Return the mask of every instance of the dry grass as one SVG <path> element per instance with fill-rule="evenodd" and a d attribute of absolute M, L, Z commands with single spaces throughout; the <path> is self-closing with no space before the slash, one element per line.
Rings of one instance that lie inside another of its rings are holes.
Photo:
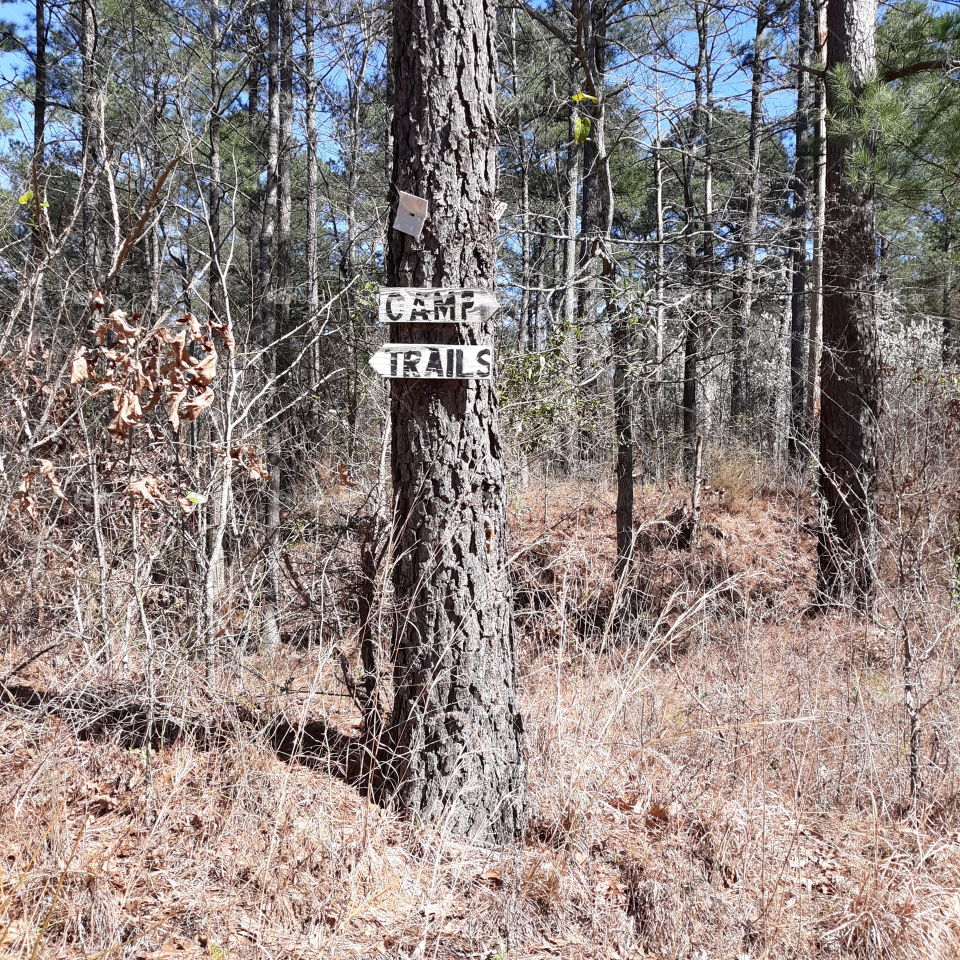
<path fill-rule="evenodd" d="M 0 713 L 0 866 L 0 953 L 10 958 L 497 958 L 501 960 L 600 958 L 948 958 L 960 955 L 960 844 L 958 840 L 956 612 L 948 601 L 928 600 L 923 623 L 936 623 L 940 643 L 924 664 L 924 789 L 919 805 L 909 798 L 896 596 L 872 626 L 842 614 L 810 617 L 807 608 L 813 575 L 810 504 L 791 494 L 707 498 L 704 541 L 693 554 L 657 544 L 639 558 L 631 582 L 612 592 L 612 501 L 602 488 L 570 483 L 527 492 L 515 499 L 513 544 L 530 772 L 530 826 L 524 842 L 509 850 L 486 850 L 398 821 L 326 771 L 278 758 L 260 716 L 321 717 L 348 731 L 358 718 L 337 679 L 334 640 L 348 648 L 349 610 L 312 625 L 313 646 L 258 654 L 238 648 L 220 666 L 215 693 L 205 689 L 197 663 L 175 644 L 159 642 L 152 673 L 157 709 L 187 727 L 205 716 L 222 734 L 150 748 L 110 718 L 81 735 L 77 701 L 9 702 Z M 105 704 L 144 698 L 145 651 L 134 641 L 104 662 L 76 640 L 29 665 L 16 679 L 23 687 L 89 696 Z M 683 490 L 646 490 L 637 503 L 641 523 L 651 525 L 687 495 Z M 35 650 L 22 641 L 10 646 L 0 676 Z M 333 595 L 338 574 L 324 566 Z"/>
<path fill-rule="evenodd" d="M 731 513 L 739 513 L 747 509 L 755 500 L 768 479 L 765 475 L 765 469 L 755 451 L 746 446 L 737 444 L 728 444 L 721 449 L 712 452 L 710 459 L 706 465 L 706 479 L 708 488 L 714 491 Z"/>

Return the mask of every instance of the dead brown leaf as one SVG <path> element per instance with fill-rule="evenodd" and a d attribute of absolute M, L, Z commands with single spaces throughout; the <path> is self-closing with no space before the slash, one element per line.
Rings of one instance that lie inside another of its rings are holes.
<path fill-rule="evenodd" d="M 40 459 L 40 464 L 39 473 L 46 478 L 54 495 L 61 499 L 66 499 L 65 495 L 59 480 L 56 475 L 52 461 L 48 459 Z"/>
<path fill-rule="evenodd" d="M 202 386 L 206 386 L 210 384 L 216 376 L 216 372 L 218 357 L 216 352 L 208 340 L 204 343 L 210 345 L 207 353 L 203 359 L 199 361 L 194 361 L 190 357 L 191 363 L 189 371 L 193 383 Z"/>
<path fill-rule="evenodd" d="M 111 312 L 106 318 L 106 322 L 116 335 L 119 340 L 124 341 L 130 340 L 136 338 L 141 332 L 141 328 L 135 326 L 129 322 L 127 312 L 121 309 L 118 309 Z M 139 313 L 130 319 L 135 320 L 139 318 Z"/>
<path fill-rule="evenodd" d="M 223 339 L 228 356 L 233 356 L 235 352 L 235 340 L 231 323 L 226 322 L 218 324 L 211 320 L 209 326 L 220 334 Z"/>
<path fill-rule="evenodd" d="M 81 347 L 79 349 L 71 362 L 70 371 L 70 383 L 72 387 L 78 385 L 89 379 L 89 371 L 85 348 Z"/>
<path fill-rule="evenodd" d="M 158 503 L 158 498 L 161 494 L 160 485 L 156 477 L 149 475 L 134 479 L 129 482 L 127 486 L 127 493 L 133 498 L 138 498 L 151 505 Z"/>
<path fill-rule="evenodd" d="M 231 449 L 230 455 L 235 467 L 245 471 L 251 479 L 269 480 L 270 475 L 252 446 L 247 443 Z"/>
<path fill-rule="evenodd" d="M 121 389 L 114 401 L 113 407 L 115 412 L 115 416 L 108 427 L 108 431 L 118 439 L 125 439 L 128 435 L 130 430 L 139 423 L 142 418 L 142 409 L 139 399 L 135 393 L 127 389 Z"/>
<path fill-rule="evenodd" d="M 181 412 L 183 419 L 190 421 L 194 421 L 202 411 L 208 408 L 213 402 L 215 398 L 214 392 L 211 388 L 207 387 L 200 393 L 190 399 L 182 405 Z"/>
<path fill-rule="evenodd" d="M 179 385 L 170 390 L 168 396 L 168 419 L 174 431 L 178 431 L 180 424 L 180 407 L 186 397 L 188 388 L 184 385 Z"/>

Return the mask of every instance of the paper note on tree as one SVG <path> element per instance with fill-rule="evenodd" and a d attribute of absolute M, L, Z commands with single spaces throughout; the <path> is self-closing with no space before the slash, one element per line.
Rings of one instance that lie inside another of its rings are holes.
<path fill-rule="evenodd" d="M 394 229 L 416 238 L 421 235 L 427 214 L 427 200 L 399 190 L 399 201 L 396 215 L 394 221 Z"/>

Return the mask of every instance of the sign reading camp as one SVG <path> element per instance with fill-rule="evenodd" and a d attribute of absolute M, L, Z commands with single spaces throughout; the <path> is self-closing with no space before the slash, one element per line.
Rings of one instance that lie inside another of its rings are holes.
<path fill-rule="evenodd" d="M 379 375 L 390 378 L 431 379 L 487 379 L 491 377 L 493 366 L 493 350 L 492 346 L 415 344 L 385 344 L 370 358 L 370 365 Z"/>
<path fill-rule="evenodd" d="M 499 308 L 499 304 L 493 295 L 486 290 L 437 288 L 381 288 L 379 292 L 379 303 L 378 318 L 381 323 L 464 323 L 481 322 L 494 314 Z"/>

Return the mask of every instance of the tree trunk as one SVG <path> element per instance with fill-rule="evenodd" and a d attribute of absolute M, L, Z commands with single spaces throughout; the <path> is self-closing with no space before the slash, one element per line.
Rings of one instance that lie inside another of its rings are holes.
<path fill-rule="evenodd" d="M 577 254 L 577 239 L 578 203 L 581 175 L 581 151 L 574 137 L 574 131 L 579 111 L 575 103 L 571 109 L 566 169 L 567 177 L 567 194 L 564 251 L 564 278 L 563 331 L 565 356 L 571 379 L 576 376 L 576 359 L 578 339 Z M 573 470 L 577 455 L 576 416 L 569 416 L 563 428 L 563 456 L 565 469 L 569 472 Z"/>
<path fill-rule="evenodd" d="M 31 177 L 33 221 L 31 235 L 31 254 L 34 264 L 39 264 L 45 252 L 44 230 L 43 183 L 42 177 L 45 159 L 47 99 L 47 53 L 46 49 L 47 29 L 46 0 L 35 0 L 36 39 L 35 60 L 35 80 L 33 104 L 33 151 Z"/>
<path fill-rule="evenodd" d="M 319 260 L 319 175 L 320 168 L 318 114 L 318 85 L 316 77 L 316 41 L 318 13 L 316 0 L 306 0 L 304 41 L 305 79 L 306 186 L 306 242 L 307 306 L 311 327 L 318 322 L 320 303 Z M 310 386 L 315 390 L 323 378 L 322 338 L 318 338 L 310 353 Z M 313 403 L 308 416 L 308 434 L 314 443 L 319 442 L 321 414 Z"/>
<path fill-rule="evenodd" d="M 732 333 L 731 401 L 730 410 L 733 429 L 742 433 L 747 410 L 746 385 L 746 343 L 752 320 L 756 264 L 756 242 L 758 226 L 761 183 L 760 171 L 763 92 L 763 43 L 767 21 L 762 6 L 756 15 L 751 78 L 751 103 L 748 140 L 748 176 L 746 213 L 742 236 L 742 250 L 743 268 L 739 301 Z"/>
<path fill-rule="evenodd" d="M 611 320 L 611 345 L 614 358 L 613 392 L 617 494 L 615 519 L 617 551 L 614 577 L 619 581 L 628 569 L 634 552 L 633 518 L 634 514 L 634 442 L 633 433 L 634 389 L 631 365 L 634 357 L 633 340 L 633 325 L 623 309 L 613 306 L 615 312 Z"/>
<path fill-rule="evenodd" d="M 248 292 L 248 320 L 250 328 L 258 337 L 261 343 L 266 343 L 264 308 L 265 287 L 262 268 L 263 262 L 263 237 L 264 219 L 263 200 L 257 191 L 250 191 L 246 207 L 245 229 L 247 244 L 249 285 Z M 262 50 L 264 45 L 254 9 L 248 8 L 244 11 L 243 20 L 248 68 L 245 85 L 247 98 L 246 121 L 247 146 L 260 170 L 267 161 L 262 141 L 260 86 L 263 76 Z"/>
<path fill-rule="evenodd" d="M 695 456 L 695 447 L 699 423 L 699 358 L 701 350 L 701 335 L 702 327 L 697 289 L 701 282 L 701 269 L 697 253 L 695 233 L 696 227 L 695 201 L 693 193 L 693 176 L 695 168 L 695 156 L 691 155 L 685 162 L 686 172 L 685 194 L 686 270 L 688 281 L 694 292 L 693 302 L 686 319 L 684 334 L 684 353 L 682 379 L 682 424 L 684 473 L 689 478 L 692 474 Z M 691 145 L 691 153 L 696 149 Z"/>
<path fill-rule="evenodd" d="M 341 305 L 345 315 L 345 326 L 350 332 L 349 344 L 351 364 L 346 401 L 348 434 L 347 455 L 350 462 L 355 459 L 358 439 L 357 429 L 363 385 L 361 373 L 365 364 L 365 346 L 361 330 L 354 321 L 357 311 L 354 289 L 351 284 L 356 275 L 355 255 L 358 235 L 356 200 L 359 190 L 361 171 L 362 114 L 364 82 L 371 46 L 366 40 L 371 34 L 363 30 L 364 42 L 356 54 L 357 61 L 349 60 L 346 71 L 347 115 L 346 148 L 341 157 L 346 179 L 344 211 L 345 233 L 339 268 L 342 289 Z"/>
<path fill-rule="evenodd" d="M 545 291 L 548 282 L 555 283 L 556 271 L 549 273 L 550 280 L 546 279 L 548 257 L 553 267 L 555 240 L 543 237 L 531 240 L 530 260 L 530 282 L 533 287 L 527 302 L 526 326 L 526 348 L 528 352 L 535 353 L 541 350 L 541 318 L 543 301 L 549 296 Z M 532 223 L 528 216 L 528 222 Z"/>
<path fill-rule="evenodd" d="M 279 139 L 277 159 L 277 203 L 276 252 L 274 268 L 275 337 L 278 338 L 277 349 L 281 395 L 287 401 L 291 401 L 293 392 L 290 382 L 294 359 L 298 350 L 291 336 L 292 194 L 291 171 L 295 147 L 293 136 L 294 54 L 294 29 L 293 0 L 279 0 L 279 67 L 278 71 L 279 91 Z M 288 460 L 285 471 L 285 485 L 288 490 L 293 487 L 293 466 L 299 459 L 289 445 L 295 441 L 294 431 L 288 430 L 282 434 L 287 441 Z M 290 408 L 285 417 L 293 417 L 298 412 Z"/>
<path fill-rule="evenodd" d="M 585 284 L 581 287 L 580 310 L 582 321 L 593 334 L 597 304 L 602 305 L 602 316 L 610 323 L 610 341 L 613 364 L 613 415 L 616 451 L 616 528 L 617 552 L 615 575 L 619 578 L 628 567 L 633 551 L 634 455 L 633 429 L 634 399 L 631 365 L 633 359 L 632 328 L 629 317 L 617 302 L 613 290 L 615 266 L 610 245 L 614 208 L 609 152 L 606 140 L 606 116 L 605 84 L 608 54 L 607 45 L 609 6 L 602 0 L 580 0 L 575 7 L 577 45 L 584 71 L 584 81 L 589 99 L 582 102 L 591 124 L 590 133 L 584 145 L 584 162 L 580 268 Z M 580 453 L 586 456 L 590 451 L 590 432 L 581 426 Z M 587 364 L 581 363 L 581 383 L 587 379 Z"/>
<path fill-rule="evenodd" d="M 210 319 L 217 324 L 225 323 L 224 280 L 220 257 L 221 235 L 221 191 L 222 187 L 221 130 L 222 85 L 220 71 L 222 33 L 220 0 L 210 0 L 208 11 L 210 30 L 210 83 L 211 103 L 209 123 L 209 178 L 207 194 L 208 244 L 210 267 L 208 298 Z M 205 559 L 203 606 L 203 645 L 206 655 L 207 676 L 212 677 L 216 639 L 218 603 L 225 584 L 226 574 L 224 548 L 224 516 L 227 509 L 230 485 L 230 469 L 219 456 L 206 449 L 199 455 L 208 460 L 211 472 L 211 492 L 204 507 Z M 211 447 L 211 425 L 208 417 L 196 426 L 205 448 Z"/>
<path fill-rule="evenodd" d="M 714 109 L 713 91 L 714 81 L 711 58 L 711 46 L 709 33 L 711 5 L 704 4 L 702 11 L 701 29 L 704 48 L 703 77 L 703 91 L 705 98 L 705 108 L 702 114 L 702 127 L 704 147 L 703 179 L 704 195 L 701 259 L 703 267 L 702 294 L 702 311 L 700 319 L 699 351 L 701 361 L 705 358 L 718 326 L 715 317 L 715 292 L 718 276 L 715 252 L 714 195 L 713 129 Z M 701 366 L 698 372 L 698 389 L 702 390 L 700 423 L 697 437 L 704 435 L 704 425 L 710 427 L 712 423 L 712 407 L 710 390 Z M 696 460 L 696 438 L 694 438 L 693 460 Z"/>
<path fill-rule="evenodd" d="M 210 0 L 208 9 L 210 33 L 210 90 L 211 104 L 209 122 L 209 177 L 207 193 L 208 237 L 208 249 L 210 260 L 208 292 L 210 315 L 218 322 L 222 322 L 223 306 L 223 278 L 220 259 L 221 229 L 221 185 L 222 173 L 221 144 L 221 112 L 222 85 L 220 74 L 221 42 L 221 13 L 220 0 Z"/>
<path fill-rule="evenodd" d="M 957 321 L 954 315 L 954 306 L 953 287 L 954 283 L 952 217 L 949 213 L 946 215 L 944 244 L 945 262 L 945 270 L 942 299 L 942 327 L 943 333 L 941 346 L 943 366 L 951 366 L 956 362 L 958 355 L 958 340 Z"/>
<path fill-rule="evenodd" d="M 80 33 L 79 42 L 81 62 L 81 101 L 80 105 L 82 166 L 80 186 L 81 194 L 81 223 L 85 271 L 91 288 L 97 288 L 102 281 L 101 272 L 101 251 L 96 186 L 99 175 L 99 115 L 97 103 L 97 72 L 95 59 L 97 52 L 96 32 L 97 16 L 96 0 L 80 0 Z"/>
<path fill-rule="evenodd" d="M 666 248 L 664 216 L 663 163 L 662 151 L 660 90 L 658 84 L 656 104 L 657 137 L 653 152 L 654 176 L 655 230 L 656 251 L 655 256 L 655 320 L 654 379 L 651 398 L 652 416 L 656 441 L 656 478 L 659 482 L 662 456 L 663 425 L 661 420 L 662 388 L 665 374 L 664 361 L 666 270 Z"/>
<path fill-rule="evenodd" d="M 316 76 L 316 52 L 317 12 L 315 0 L 306 0 L 305 9 L 304 59 L 305 63 L 305 99 L 307 214 L 306 235 L 307 267 L 307 299 L 309 315 L 314 321 L 319 308 L 318 245 L 318 176 L 319 172 L 317 103 L 318 91 Z"/>
<path fill-rule="evenodd" d="M 266 60 L 268 88 L 268 121 L 266 179 L 259 244 L 258 284 L 260 336 L 265 345 L 269 345 L 267 374 L 273 382 L 274 406 L 280 405 L 278 379 L 283 373 L 281 351 L 277 343 L 280 332 L 273 260 L 278 217 L 279 171 L 281 140 L 279 63 L 281 54 L 280 25 L 280 0 L 270 0 L 267 11 L 268 42 Z M 265 524 L 267 544 L 267 566 L 262 629 L 263 643 L 271 648 L 280 642 L 278 608 L 280 597 L 280 522 L 284 464 L 281 454 L 282 441 L 279 434 L 280 423 L 274 419 L 270 426 L 270 441 L 268 449 L 269 478 L 269 494 L 266 506 Z"/>
<path fill-rule="evenodd" d="M 875 585 L 877 444 L 880 395 L 877 330 L 875 318 L 876 248 L 873 186 L 863 178 L 854 179 L 851 158 L 855 150 L 873 151 L 873 141 L 858 132 L 863 91 L 875 74 L 876 0 L 828 0 L 828 68 L 834 72 L 828 85 L 828 109 L 834 118 L 827 139 L 827 196 L 824 262 L 823 354 L 821 364 L 820 490 L 825 506 L 818 553 L 818 593 L 823 603 L 838 604 L 852 600 L 862 609 L 869 609 Z M 850 96 L 838 95 L 838 82 L 850 82 Z M 843 79 L 835 74 L 843 67 Z"/>
<path fill-rule="evenodd" d="M 533 344 L 536 339 L 535 319 L 532 308 L 533 297 L 531 291 L 533 271 L 532 265 L 529 172 L 530 165 L 525 140 L 523 116 L 520 110 L 519 69 L 517 53 L 517 12 L 515 7 L 511 12 L 509 45 L 512 103 L 517 114 L 516 123 L 517 162 L 519 169 L 521 202 L 521 298 L 517 318 L 518 350 L 533 352 L 536 348 Z"/>
<path fill-rule="evenodd" d="M 795 126 L 795 167 L 792 185 L 793 189 L 791 254 L 793 263 L 791 293 L 790 354 L 790 418 L 788 438 L 788 458 L 791 465 L 798 466 L 809 453 L 810 438 L 807 430 L 806 401 L 806 359 L 804 345 L 807 322 L 806 296 L 807 266 L 806 248 L 808 233 L 807 180 L 809 173 L 809 102 L 810 94 L 809 69 L 812 41 L 811 0 L 799 0 L 797 95 Z"/>
<path fill-rule="evenodd" d="M 698 3 L 695 12 L 698 40 L 698 57 L 694 70 L 694 104 L 689 145 L 684 161 L 684 190 L 686 246 L 686 265 L 688 280 L 695 293 L 685 328 L 682 403 L 682 424 L 684 473 L 690 480 L 695 466 L 697 438 L 700 432 L 700 361 L 704 345 L 704 327 L 712 312 L 712 163 L 709 155 L 704 157 L 704 204 L 702 220 L 698 217 L 696 194 L 696 178 L 700 142 L 709 143 L 710 130 L 709 111 L 710 71 L 708 41 L 709 14 L 707 7 Z M 702 236 L 697 244 L 697 225 L 702 222 Z M 708 102 L 706 111 L 704 107 L 705 93 Z"/>
<path fill-rule="evenodd" d="M 148 233 L 144 240 L 147 250 L 149 281 L 148 305 L 151 316 L 158 317 L 160 308 L 160 295 L 164 263 L 164 246 L 162 239 L 165 234 L 165 215 L 158 210 L 156 225 Z M 164 97 L 162 79 L 154 72 L 149 78 L 151 94 L 149 125 L 150 134 L 146 146 L 146 168 L 149 172 L 151 182 L 155 182 L 158 171 L 163 168 L 158 158 L 162 155 L 162 141 L 159 135 L 164 110 Z M 157 45 L 152 37 L 148 42 L 148 63 L 156 63 Z"/>
<path fill-rule="evenodd" d="M 589 109 L 585 101 L 582 113 L 591 123 L 591 134 L 582 146 L 582 160 L 579 247 L 576 282 L 578 319 L 576 341 L 576 362 L 575 375 L 577 379 L 576 455 L 581 462 L 587 462 L 591 457 L 593 445 L 592 423 L 587 417 L 589 401 L 595 390 L 598 377 L 596 351 L 599 291 L 597 259 L 602 241 L 605 213 L 601 206 L 603 199 L 603 187 L 600 182 L 606 162 L 605 154 L 600 150 L 599 139 L 602 135 L 602 117 L 598 109 Z"/>
<path fill-rule="evenodd" d="M 815 137 L 816 153 L 814 182 L 816 191 L 813 225 L 812 285 L 808 339 L 806 417 L 806 432 L 812 445 L 816 435 L 820 393 L 819 384 L 823 307 L 823 249 L 826 197 L 826 83 L 819 77 L 813 80 L 816 92 L 815 99 L 816 122 Z M 826 0 L 814 0 L 817 62 L 822 66 L 826 61 L 827 26 L 826 21 Z"/>
<path fill-rule="evenodd" d="M 382 768 L 384 796 L 413 818 L 437 821 L 455 834 L 502 843 L 518 836 L 523 820 L 525 785 L 521 719 L 517 702 L 513 622 L 506 566 L 504 469 L 495 390 L 487 380 L 394 380 L 391 389 L 395 561 L 394 700 Z M 490 0 L 393 0 L 394 187 L 428 199 L 430 216 L 419 240 L 391 230 L 386 271 L 389 285 L 415 286 L 492 287 L 495 275 L 495 198 L 497 161 L 495 3 Z M 453 343 L 490 343 L 494 324 L 489 320 L 477 325 L 393 325 L 393 340 L 427 338 Z"/>

